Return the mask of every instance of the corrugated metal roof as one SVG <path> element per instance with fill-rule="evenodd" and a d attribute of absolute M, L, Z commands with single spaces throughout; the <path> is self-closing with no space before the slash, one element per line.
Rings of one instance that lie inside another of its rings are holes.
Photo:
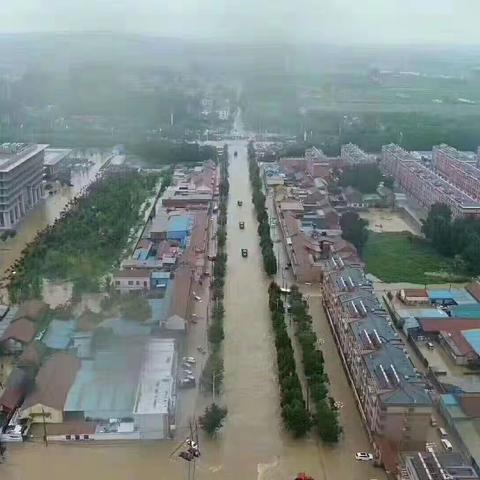
<path fill-rule="evenodd" d="M 179 231 L 188 231 L 191 226 L 191 215 L 176 215 L 169 218 L 168 224 L 168 232 Z"/>
<path fill-rule="evenodd" d="M 477 355 L 480 355 L 480 328 L 476 329 L 466 330 L 461 332 L 463 336 L 471 346 Z"/>
<path fill-rule="evenodd" d="M 128 417 L 132 415 L 137 387 L 137 382 L 143 357 L 144 342 L 129 342 L 122 342 L 109 350 L 98 352 L 94 360 L 84 360 L 66 399 L 64 410 L 68 412 L 84 412 L 85 417 L 93 419 L 104 419 Z"/>
<path fill-rule="evenodd" d="M 42 341 L 47 347 L 58 350 L 66 350 L 70 343 L 71 343 L 76 324 L 75 320 L 66 321 L 53 319 L 50 323 L 46 333 L 42 339 Z"/>

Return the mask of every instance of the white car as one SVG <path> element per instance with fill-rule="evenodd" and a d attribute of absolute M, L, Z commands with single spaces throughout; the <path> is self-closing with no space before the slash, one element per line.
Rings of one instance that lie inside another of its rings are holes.
<path fill-rule="evenodd" d="M 193 357 L 183 357 L 182 361 L 185 363 L 194 364 L 192 365 L 196 364 L 196 359 Z"/>
<path fill-rule="evenodd" d="M 365 452 L 359 452 L 355 453 L 355 459 L 359 461 L 370 461 L 374 459 L 373 454 Z"/>

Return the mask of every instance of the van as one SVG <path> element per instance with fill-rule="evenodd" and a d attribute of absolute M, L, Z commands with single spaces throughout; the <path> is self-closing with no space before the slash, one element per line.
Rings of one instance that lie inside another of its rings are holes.
<path fill-rule="evenodd" d="M 448 432 L 444 429 L 445 428 L 439 427 L 438 430 L 439 433 L 442 438 L 448 436 Z"/>
<path fill-rule="evenodd" d="M 450 441 L 446 439 L 441 439 L 441 442 L 446 451 L 450 451 L 449 452 L 453 451 L 453 447 Z"/>

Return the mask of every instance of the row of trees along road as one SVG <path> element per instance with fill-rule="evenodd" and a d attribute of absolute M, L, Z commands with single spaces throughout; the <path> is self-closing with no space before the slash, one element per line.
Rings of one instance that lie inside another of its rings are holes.
<path fill-rule="evenodd" d="M 200 379 L 200 385 L 203 391 L 212 392 L 213 396 L 221 392 L 224 374 L 224 366 L 221 348 L 224 337 L 224 317 L 225 311 L 223 303 L 225 278 L 227 262 L 226 243 L 227 208 L 229 192 L 228 167 L 228 146 L 224 144 L 223 153 L 219 158 L 220 174 L 219 197 L 219 209 L 217 221 L 217 253 L 213 271 L 212 294 L 213 305 L 210 325 L 208 331 L 208 340 L 211 347 L 209 356 L 207 360 Z M 228 409 L 218 406 L 214 401 L 205 411 L 203 416 L 199 419 L 202 427 L 208 434 L 213 436 L 222 425 Z"/>
<path fill-rule="evenodd" d="M 277 262 L 273 248 L 273 243 L 271 239 L 269 220 L 266 205 L 265 195 L 262 191 L 262 184 L 254 146 L 252 141 L 248 145 L 248 152 L 249 172 L 250 180 L 253 192 L 252 199 L 257 213 L 258 229 L 258 233 L 260 237 L 260 244 L 262 252 L 264 267 L 265 272 L 269 275 L 275 275 L 277 271 Z"/>
<path fill-rule="evenodd" d="M 475 275 L 480 274 L 480 220 L 475 218 L 452 218 L 452 213 L 450 209 L 446 204 L 436 203 L 431 208 L 427 217 L 422 226 L 422 231 L 433 246 L 439 253 L 457 260 L 459 270 Z"/>
<path fill-rule="evenodd" d="M 302 437 L 309 431 L 312 425 L 311 417 L 306 407 L 300 382 L 297 373 L 293 347 L 287 329 L 285 322 L 285 315 L 284 304 L 281 298 L 280 288 L 276 283 L 272 282 L 269 287 L 269 305 L 275 338 L 275 345 L 277 356 L 278 379 L 280 388 L 281 399 L 280 403 L 283 421 L 287 430 L 292 433 L 295 437 Z"/>
<path fill-rule="evenodd" d="M 302 359 L 305 376 L 307 380 L 309 388 L 309 394 L 315 405 L 315 413 L 313 416 L 313 422 L 317 429 L 320 436 L 324 441 L 332 443 L 337 442 L 342 431 L 341 426 L 339 424 L 337 411 L 334 407 L 334 402 L 332 398 L 327 399 L 328 390 L 327 385 L 328 381 L 328 377 L 324 370 L 324 360 L 322 352 L 317 347 L 317 337 L 312 327 L 312 318 L 308 312 L 308 306 L 297 286 L 293 284 L 290 295 L 291 312 L 296 328 L 296 335 L 302 351 Z"/>

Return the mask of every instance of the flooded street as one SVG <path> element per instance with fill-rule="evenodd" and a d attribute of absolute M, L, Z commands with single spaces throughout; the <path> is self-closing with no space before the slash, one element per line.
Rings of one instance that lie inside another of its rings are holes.
<path fill-rule="evenodd" d="M 295 440 L 283 431 L 280 414 L 275 355 L 267 299 L 268 278 L 264 275 L 248 176 L 246 141 L 230 142 L 230 195 L 228 211 L 228 235 L 227 240 L 228 262 L 225 295 L 225 332 L 224 349 L 225 373 L 223 402 L 228 408 L 228 415 L 223 429 L 215 440 L 200 439 L 202 455 L 197 463 L 195 479 L 255 480 L 292 480 L 297 473 L 305 471 L 318 480 L 341 478 L 348 480 L 383 479 L 383 471 L 365 462 L 356 462 L 353 455 L 357 451 L 370 451 L 370 447 L 322 310 L 317 288 L 310 286 L 310 304 L 319 336 L 325 339 L 324 350 L 327 371 L 332 382 L 332 394 L 346 405 L 341 412 L 341 423 L 346 433 L 335 447 L 326 446 L 313 434 L 304 440 Z M 170 479 L 188 479 L 188 464 L 171 454 L 177 445 L 177 440 L 145 443 L 58 445 L 28 444 L 9 447 L 9 461 L 0 467 L 1 480 L 58 479 L 83 480 L 87 478 L 107 480 L 135 480 L 151 478 Z M 202 396 L 189 403 L 198 415 L 202 412 L 205 400 Z M 180 422 L 177 437 L 182 438 L 188 434 L 184 423 Z M 240 248 L 248 248 L 248 258 L 241 258 Z M 238 221 L 245 221 L 245 230 L 239 230 Z M 243 200 L 243 207 L 236 206 L 239 199 Z M 238 150 L 238 157 L 233 157 L 234 150 Z M 191 343 L 200 342 L 196 337 Z"/>
<path fill-rule="evenodd" d="M 18 227 L 16 236 L 4 242 L 0 242 L 0 277 L 3 277 L 5 271 L 20 255 L 26 244 L 33 240 L 37 232 L 53 222 L 60 214 L 64 209 L 67 203 L 72 199 L 95 178 L 101 167 L 112 154 L 109 152 L 104 153 L 94 150 L 90 151 L 82 152 L 86 158 L 95 163 L 88 167 L 72 167 L 71 182 L 73 186 L 58 187 L 58 191 L 54 195 L 48 196 L 30 212 L 23 220 Z"/>

